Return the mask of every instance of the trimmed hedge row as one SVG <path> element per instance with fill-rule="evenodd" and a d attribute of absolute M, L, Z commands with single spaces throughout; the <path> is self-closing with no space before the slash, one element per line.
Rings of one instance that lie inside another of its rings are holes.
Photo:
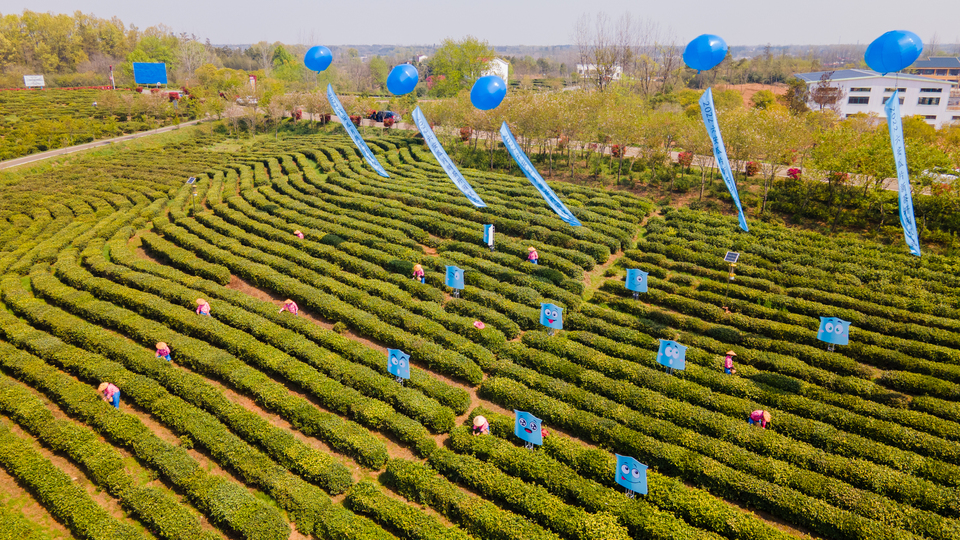
<path fill-rule="evenodd" d="M 582 507 L 578 514 L 585 515 L 583 510 L 604 517 L 609 516 L 610 525 L 622 524 L 629 532 L 629 536 L 654 539 L 718 539 L 717 535 L 693 528 L 679 519 L 656 508 L 647 501 L 644 495 L 631 500 L 621 492 L 605 488 L 593 481 L 585 479 L 541 452 L 515 446 L 497 437 L 473 436 L 467 428 L 459 427 L 451 433 L 450 446 L 455 452 L 473 455 L 487 464 L 487 468 L 481 469 L 468 461 L 462 464 L 461 468 L 472 466 L 475 470 L 467 474 L 482 474 L 488 467 L 497 472 L 484 482 L 494 483 L 497 476 L 503 477 L 504 473 L 533 485 L 542 486 L 554 496 Z M 513 419 L 499 415 L 486 416 L 488 411 L 482 411 L 496 434 L 506 436 L 502 429 L 509 420 L 509 435 L 513 435 Z M 517 483 L 516 479 L 511 478 L 496 489 L 502 491 L 511 489 L 509 483 Z M 562 502 L 544 511 L 554 512 L 567 510 Z M 603 533 L 599 538 L 610 538 L 615 534 Z M 578 515 L 574 513 L 566 517 L 573 520 Z M 519 489 L 517 495 L 511 495 L 511 499 L 519 499 Z M 552 437 L 545 437 L 544 443 Z M 610 533 L 619 532 L 613 528 Z"/>
<path fill-rule="evenodd" d="M 441 447 L 429 456 L 429 464 L 449 480 L 465 485 L 485 498 L 497 501 L 503 506 L 521 515 L 525 515 L 545 528 L 552 530 L 564 537 L 576 540 L 627 540 L 631 537 L 625 527 L 619 524 L 617 518 L 607 512 L 590 513 L 578 507 L 565 504 L 560 498 L 550 494 L 548 490 L 536 484 L 529 484 L 504 473 L 494 466 L 467 455 L 459 455 Z"/>
<path fill-rule="evenodd" d="M 180 248 L 164 240 L 157 235 L 150 232 L 143 232 L 140 236 L 143 247 L 153 256 L 187 272 L 210 280 L 222 285 L 230 284 L 230 270 L 223 266 L 209 263 L 201 259 L 191 252 Z"/>
<path fill-rule="evenodd" d="M 616 460 L 610 452 L 594 447 L 586 447 L 572 439 L 558 435 L 544 437 L 541 451 L 531 452 L 514 445 L 514 418 L 479 408 L 470 415 L 482 414 L 490 421 L 492 437 L 474 437 L 458 429 L 451 432 L 450 447 L 459 452 L 468 452 L 497 466 L 508 473 L 543 485 L 556 494 L 579 504 L 592 511 L 606 510 L 614 514 L 631 532 L 634 537 L 699 538 L 716 538 L 720 535 L 734 540 L 791 540 L 791 536 L 752 515 L 733 508 L 705 491 L 687 486 L 679 480 L 647 470 L 649 493 L 631 500 L 624 496 L 612 473 L 616 470 Z"/>
<path fill-rule="evenodd" d="M 209 516 L 213 522 L 225 526 L 242 537 L 260 540 L 271 539 L 284 540 L 290 536 L 290 529 L 277 510 L 257 500 L 241 485 L 218 476 L 207 474 L 185 450 L 162 441 L 137 419 L 104 404 L 94 389 L 47 365 L 36 357 L 18 350 L 8 343 L 0 342 L 0 363 L 6 371 L 30 386 L 44 393 L 68 413 L 81 419 L 114 444 L 125 447 L 141 460 L 157 470 L 173 484 L 183 490 L 199 509 Z M 8 333 L 9 323 L 4 322 L 3 331 Z M 18 331 L 15 323 L 12 331 Z"/>
<path fill-rule="evenodd" d="M 243 258 L 223 249 L 216 247 L 168 222 L 159 218 L 153 223 L 168 238 L 183 247 L 187 247 L 205 258 L 225 265 L 238 275 L 255 286 L 266 288 L 279 295 L 299 299 L 301 305 L 320 316 L 330 320 L 343 322 L 357 330 L 360 334 L 411 354 L 414 360 L 426 364 L 430 369 L 477 384 L 482 380 L 482 373 L 475 363 L 458 352 L 445 350 L 438 345 L 419 336 L 389 325 L 374 315 L 353 306 L 312 286 L 301 283 L 298 279 L 281 273 L 269 266 Z M 234 240 L 235 248 L 239 250 L 239 242 Z M 306 272 L 301 270 L 298 277 L 303 277 Z M 420 332 L 421 328 L 413 328 L 414 331 Z"/>
<path fill-rule="evenodd" d="M 854 539 L 911 539 L 920 537 L 913 534 L 835 507 L 819 499 L 805 495 L 789 487 L 777 485 L 726 465 L 687 449 L 644 435 L 610 420 L 574 408 L 553 398 L 507 379 L 497 377 L 486 379 L 480 387 L 480 396 L 506 408 L 517 408 L 529 411 L 545 420 L 592 442 L 607 445 L 619 453 L 632 456 L 666 474 L 679 476 L 722 497 L 729 497 L 772 513 L 826 537 L 845 540 Z M 693 434 L 687 441 L 694 442 L 700 437 Z M 810 484 L 809 489 L 818 488 Z"/>
<path fill-rule="evenodd" d="M 399 533 L 405 538 L 412 538 L 422 540 L 468 540 L 472 538 L 458 527 L 446 527 L 431 515 L 417 509 L 406 503 L 388 496 L 370 482 L 361 481 L 351 488 L 343 502 L 350 510 L 369 517 L 382 526 Z"/>
<path fill-rule="evenodd" d="M 385 359 L 384 354 L 305 319 L 277 313 L 275 304 L 259 300 L 245 294 L 149 261 L 139 258 L 127 246 L 125 233 L 108 243 L 110 259 L 136 271 L 148 273 L 202 292 L 206 298 L 221 299 L 266 319 L 276 325 L 293 330 L 324 348 L 332 351 L 355 363 L 360 364 L 379 372 L 383 369 Z M 469 393 L 462 389 L 445 383 L 423 370 L 413 370 L 407 383 L 451 409 L 457 414 L 462 414 L 466 411 L 470 401 Z M 297 348 L 294 342 L 285 342 L 283 346 L 292 350 Z"/>
<path fill-rule="evenodd" d="M 902 510 L 876 494 L 947 516 L 955 516 L 960 508 L 960 494 L 889 468 L 866 461 L 833 454 L 819 449 L 861 445 L 879 452 L 885 448 L 860 437 L 834 432 L 832 437 L 822 436 L 825 426 L 809 425 L 811 421 L 775 411 L 777 432 L 754 429 L 743 420 L 752 411 L 761 407 L 755 402 L 719 395 L 704 397 L 702 389 L 688 388 L 677 397 L 685 401 L 676 401 L 656 392 L 619 379 L 612 379 L 545 352 L 532 351 L 519 344 L 511 344 L 501 356 L 529 369 L 506 364 L 497 367 L 492 374 L 509 377 L 573 405 L 632 427 L 640 432 L 661 433 L 659 439 L 693 448 L 720 461 L 733 460 L 739 454 L 750 464 L 758 477 L 764 477 L 763 469 L 777 470 L 780 478 L 787 479 L 791 474 L 801 477 L 809 473 L 794 467 L 833 477 L 820 480 L 826 490 L 838 494 L 850 490 L 849 484 L 870 492 L 859 498 L 872 501 L 874 508 L 883 509 L 884 516 L 895 515 Z M 704 436 L 704 445 L 687 444 L 662 421 L 682 430 L 692 430 Z M 786 427 L 785 433 L 795 438 L 800 435 L 813 440 L 817 446 L 792 440 L 780 434 L 781 421 Z M 923 458 L 889 449 L 916 463 L 923 463 Z M 737 445 L 721 454 L 713 446 Z M 789 483 L 800 489 L 805 483 L 798 480 Z M 748 453 L 754 453 L 764 458 L 746 459 Z M 903 512 L 908 520 L 913 513 L 907 507 Z M 633 409 L 625 411 L 615 405 L 623 405 Z M 569 381 L 572 385 L 560 382 L 554 376 Z M 714 437 L 715 441 L 706 444 L 706 437 Z M 895 461 L 897 456 L 886 457 L 885 461 Z"/>
<path fill-rule="evenodd" d="M 865 458 L 946 485 L 957 485 L 957 465 L 933 461 L 895 448 L 939 457 L 941 447 L 948 455 L 955 445 L 926 433 L 889 422 L 880 422 L 802 397 L 803 389 L 794 384 L 781 384 L 773 388 L 772 382 L 783 383 L 776 374 L 765 375 L 751 372 L 749 367 L 739 366 L 737 378 L 718 376 L 720 359 L 695 348 L 695 343 L 687 351 L 687 369 L 678 378 L 688 379 L 703 387 L 726 394 L 747 398 L 802 417 L 785 424 L 791 436 L 807 440 L 816 445 L 823 445 L 849 456 Z M 614 377 L 622 377 L 648 387 L 669 389 L 679 397 L 695 402 L 710 403 L 709 397 L 698 397 L 703 390 L 691 386 L 688 390 L 671 381 L 657 385 L 655 379 L 642 375 L 647 369 L 602 356 L 598 361 L 587 359 L 573 358 L 576 362 Z M 616 358 L 633 362 L 646 358 L 647 365 L 656 368 L 655 353 L 584 332 L 569 332 L 564 335 L 571 340 L 593 348 Z M 821 425 L 820 422 L 833 424 L 848 432 L 843 434 Z M 878 445 L 872 441 L 857 437 L 853 433 L 860 434 L 894 447 Z M 839 437 L 847 442 L 842 443 L 830 437 Z M 936 423 L 935 419 L 927 418 L 928 422 Z M 707 368 L 698 370 L 697 364 Z"/>
<path fill-rule="evenodd" d="M 137 532 L 133 527 L 114 518 L 94 502 L 82 487 L 73 483 L 70 477 L 33 448 L 31 444 L 12 433 L 4 423 L 0 421 L 0 466 L 27 488 L 40 501 L 43 506 L 79 538 L 94 540 L 144 540 L 144 536 Z"/>
<path fill-rule="evenodd" d="M 0 540 L 50 540 L 49 535 L 37 527 L 34 522 L 23 514 L 10 508 L 0 506 Z"/>
<path fill-rule="evenodd" d="M 108 323 L 116 329 L 139 325 L 151 328 L 155 340 L 163 339 L 162 335 L 156 335 L 155 327 L 166 327 L 168 336 L 173 329 L 191 336 L 190 350 L 178 345 L 181 335 L 175 334 L 165 339 L 179 352 L 177 358 L 212 373 L 222 374 L 225 370 L 232 370 L 231 376 L 223 378 L 253 396 L 267 408 L 280 414 L 296 426 L 318 426 L 330 422 L 305 399 L 290 394 L 282 384 L 275 382 L 262 372 L 247 366 L 246 362 L 250 362 L 293 383 L 318 400 L 321 405 L 371 428 L 388 432 L 424 456 L 434 448 L 436 443 L 422 424 L 396 412 L 386 403 L 367 397 L 322 374 L 316 369 L 249 335 L 211 317 L 199 317 L 188 308 L 179 307 L 153 295 L 130 289 L 106 279 L 94 277 L 78 266 L 67 256 L 62 256 L 55 268 L 59 276 L 70 284 L 95 293 L 100 297 L 121 306 L 129 306 L 132 310 L 123 321 L 115 319 Z M 452 411 L 439 409 L 442 418 L 452 416 Z M 382 466 L 382 461 L 367 465 Z M 197 358 L 196 354 L 204 354 L 204 360 Z M 220 367 L 211 370 L 211 363 Z M 194 304 L 189 298 L 183 303 Z"/>
<path fill-rule="evenodd" d="M 215 540 L 221 537 L 210 531 L 203 531 L 197 517 L 174 497 L 156 488 L 136 485 L 134 479 L 126 472 L 122 455 L 110 445 L 101 441 L 96 433 L 88 428 L 66 420 L 56 420 L 40 399 L 23 387 L 4 376 L 0 376 L 0 411 L 54 451 L 64 453 L 81 466 L 90 480 L 119 500 L 124 507 L 130 509 L 139 521 L 161 538 L 191 540 Z"/>
<path fill-rule="evenodd" d="M 408 499 L 431 507 L 458 525 L 471 535 L 486 540 L 559 540 L 559 536 L 521 517 L 499 508 L 492 503 L 463 491 L 426 465 L 399 459 L 394 459 L 387 464 L 386 471 L 381 477 L 381 481 L 390 488 Z"/>
<path fill-rule="evenodd" d="M 297 263 L 301 266 L 300 274 L 305 268 L 316 272 L 316 278 L 310 281 L 318 287 L 375 314 L 384 312 L 375 302 L 361 298 L 351 289 L 355 289 L 366 295 L 380 298 L 416 315 L 407 315 L 405 319 L 416 316 L 424 317 L 440 325 L 461 339 L 455 339 L 438 328 L 434 334 L 450 346 L 459 349 L 466 355 L 476 360 L 489 357 L 489 352 L 463 343 L 462 336 L 481 346 L 494 350 L 507 341 L 497 329 L 478 329 L 472 325 L 474 320 L 446 313 L 438 303 L 417 301 L 409 294 L 399 291 L 397 286 L 430 293 L 422 295 L 429 298 L 440 293 L 406 276 L 389 275 L 385 281 L 366 279 L 340 269 L 344 264 L 340 259 L 351 257 L 345 254 L 329 257 L 335 260 L 334 264 L 323 262 L 303 253 L 301 249 L 311 254 L 315 251 L 328 252 L 336 251 L 328 246 L 317 245 L 309 241 L 298 242 L 296 247 L 284 245 L 282 241 L 289 241 L 288 235 L 278 235 L 278 230 L 260 224 L 246 216 L 235 214 L 231 217 L 244 225 L 238 228 L 216 218 L 201 215 L 198 220 L 204 225 L 232 239 L 237 239 L 269 256 L 263 260 L 269 264 L 275 255 L 287 260 L 286 264 L 271 265 L 278 269 L 287 270 L 289 263 Z M 255 235 L 244 232 L 245 228 L 256 230 Z"/>
<path fill-rule="evenodd" d="M 387 375 L 382 365 L 379 371 L 349 362 L 309 341 L 303 340 L 299 334 L 275 324 L 265 318 L 229 304 L 218 305 L 216 319 L 259 340 L 264 344 L 297 358 L 351 389 L 345 391 L 345 396 L 359 405 L 368 397 L 386 402 L 419 421 L 437 433 L 446 433 L 454 426 L 454 412 L 415 390 L 397 385 L 394 379 Z M 105 261 L 99 249 L 85 250 L 84 263 L 99 275 L 104 276 L 116 283 L 135 288 L 171 302 L 175 305 L 188 305 L 202 293 L 158 277 L 137 272 Z M 227 342 L 238 336 L 232 331 L 221 332 L 213 329 L 220 337 L 207 341 L 213 343 Z M 254 354 L 249 350 L 243 354 Z"/>

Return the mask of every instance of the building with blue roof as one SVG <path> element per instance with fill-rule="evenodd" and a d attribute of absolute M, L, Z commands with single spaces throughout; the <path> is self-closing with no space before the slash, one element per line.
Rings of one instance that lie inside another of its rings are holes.
<path fill-rule="evenodd" d="M 918 60 L 907 69 L 912 73 L 951 82 L 955 84 L 960 83 L 960 57 L 954 56 L 935 56 L 925 60 Z"/>

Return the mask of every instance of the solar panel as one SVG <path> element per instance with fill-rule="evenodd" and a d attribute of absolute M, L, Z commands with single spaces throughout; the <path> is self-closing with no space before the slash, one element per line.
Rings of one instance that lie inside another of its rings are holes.
<path fill-rule="evenodd" d="M 189 177 L 186 183 L 188 184 L 192 184 L 196 181 L 196 177 Z"/>
<path fill-rule="evenodd" d="M 732 264 L 737 262 L 740 254 L 737 252 L 727 252 L 724 258 L 724 261 Z"/>

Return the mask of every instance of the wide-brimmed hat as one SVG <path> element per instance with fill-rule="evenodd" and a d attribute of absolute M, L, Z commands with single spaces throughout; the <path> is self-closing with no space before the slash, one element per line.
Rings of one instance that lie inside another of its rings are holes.
<path fill-rule="evenodd" d="M 98 392 L 104 392 L 107 388 L 109 384 L 110 383 L 104 382 L 98 386 Z"/>
<path fill-rule="evenodd" d="M 483 416 L 478 415 L 474 418 L 473 422 L 474 426 L 479 427 L 487 423 L 487 419 Z"/>
<path fill-rule="evenodd" d="M 291 304 L 295 302 L 291 299 L 286 299 L 284 302 L 284 304 Z"/>
<path fill-rule="evenodd" d="M 415 264 L 414 266 L 414 270 L 422 270 L 422 265 L 420 264 Z"/>
<path fill-rule="evenodd" d="M 299 230 L 296 230 L 295 229 L 294 234 L 301 234 L 303 233 Z"/>
<path fill-rule="evenodd" d="M 196 303 L 200 305 L 207 304 L 208 302 L 204 299 L 198 299 L 197 298 Z"/>
<path fill-rule="evenodd" d="M 769 412 L 767 411 L 763 411 L 762 414 L 764 421 L 769 422 L 770 422 L 771 418 L 771 416 Z"/>
<path fill-rule="evenodd" d="M 733 351 L 729 351 L 725 353 L 727 354 L 725 355 L 730 356 L 737 356 L 737 354 Z"/>
<path fill-rule="evenodd" d="M 159 342 L 156 344 L 156 348 L 159 349 L 167 349 L 168 347 L 169 346 L 165 343 L 163 342 Z"/>
<path fill-rule="evenodd" d="M 535 251 L 535 248 L 533 246 L 529 246 L 531 247 L 528 247 L 528 251 Z"/>

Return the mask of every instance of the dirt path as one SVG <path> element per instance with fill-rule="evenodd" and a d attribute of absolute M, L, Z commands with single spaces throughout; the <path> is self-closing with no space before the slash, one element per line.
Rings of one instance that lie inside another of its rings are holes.
<path fill-rule="evenodd" d="M 68 529 L 60 523 L 26 490 L 21 487 L 13 477 L 0 467 L 0 506 L 11 511 L 20 513 L 39 529 L 53 540 L 70 540 L 74 538 Z"/>

